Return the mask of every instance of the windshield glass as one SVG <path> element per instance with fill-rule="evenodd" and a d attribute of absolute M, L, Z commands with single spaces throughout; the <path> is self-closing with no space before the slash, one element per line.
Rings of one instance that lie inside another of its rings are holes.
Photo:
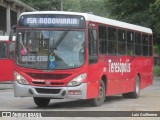
<path fill-rule="evenodd" d="M 79 67 L 83 65 L 85 61 L 85 33 L 84 31 L 72 30 L 67 29 L 62 31 L 56 30 L 49 31 L 45 30 L 24 30 L 18 31 L 18 37 L 16 49 L 16 60 L 18 65 L 25 67 L 39 69 L 64 69 L 75 68 Z"/>

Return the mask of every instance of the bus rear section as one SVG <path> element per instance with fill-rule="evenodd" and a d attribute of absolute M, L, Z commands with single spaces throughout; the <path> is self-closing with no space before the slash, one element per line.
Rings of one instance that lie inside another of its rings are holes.
<path fill-rule="evenodd" d="M 9 36 L 0 36 L 0 82 L 7 81 L 13 81 L 14 79 L 13 73 L 14 69 L 14 53 L 15 41 L 9 41 Z"/>
<path fill-rule="evenodd" d="M 17 27 L 15 61 L 14 78 L 15 76 L 14 87 L 14 93 L 15 97 L 33 97 L 35 104 L 42 107 L 48 105 L 51 99 L 84 99 L 89 101 L 94 106 L 99 106 L 103 104 L 106 96 L 118 94 L 123 94 L 124 97 L 129 97 L 138 98 L 141 89 L 151 85 L 153 80 L 153 69 L 152 54 L 153 50 L 152 39 L 152 32 L 150 29 L 130 24 L 96 16 L 84 13 L 62 12 L 57 11 L 53 12 L 49 11 L 44 11 L 40 12 L 33 12 L 23 13 L 20 17 L 18 21 Z M 139 40 L 137 34 L 138 32 L 140 35 Z M 148 63 L 151 69 L 147 67 Z M 134 47 L 137 46 L 137 49 Z M 143 41 L 145 41 L 143 45 Z"/>

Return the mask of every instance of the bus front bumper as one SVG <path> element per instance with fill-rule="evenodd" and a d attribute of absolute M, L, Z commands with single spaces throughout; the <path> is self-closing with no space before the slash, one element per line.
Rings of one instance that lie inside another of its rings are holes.
<path fill-rule="evenodd" d="M 17 97 L 42 97 L 54 99 L 54 98 L 61 99 L 61 98 L 64 99 L 64 98 L 69 99 L 87 99 L 87 83 L 82 83 L 81 85 L 73 87 L 44 87 L 46 86 L 42 87 L 38 86 L 24 85 L 20 84 L 16 81 L 14 81 L 14 96 Z"/>

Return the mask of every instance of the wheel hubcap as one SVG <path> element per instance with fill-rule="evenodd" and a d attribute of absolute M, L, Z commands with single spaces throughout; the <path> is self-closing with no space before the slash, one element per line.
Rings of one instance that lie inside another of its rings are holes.
<path fill-rule="evenodd" d="M 136 83 L 136 92 L 138 95 L 139 91 L 139 78 L 137 78 Z"/>
<path fill-rule="evenodd" d="M 102 86 L 100 86 L 99 95 L 98 100 L 100 100 L 98 101 L 103 100 L 104 96 L 103 92 L 104 94 L 104 90 Z"/>

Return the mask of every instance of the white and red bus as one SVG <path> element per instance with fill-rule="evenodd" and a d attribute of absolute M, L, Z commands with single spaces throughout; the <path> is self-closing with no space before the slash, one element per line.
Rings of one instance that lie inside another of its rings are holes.
<path fill-rule="evenodd" d="M 0 36 L 0 82 L 5 81 L 13 81 L 14 79 L 13 73 L 14 69 L 14 55 L 15 43 L 15 39 L 14 37 L 14 41 L 10 41 L 9 38 L 9 36 Z"/>
<path fill-rule="evenodd" d="M 36 105 L 41 106 L 49 105 L 50 99 L 71 99 L 88 99 L 91 104 L 95 106 L 99 106 L 103 104 L 106 96 L 121 94 L 125 97 L 137 98 L 140 94 L 140 90 L 152 84 L 153 82 L 153 53 L 152 30 L 147 28 L 110 19 L 97 16 L 90 14 L 82 13 L 51 11 L 43 11 L 39 12 L 31 12 L 23 13 L 18 20 L 17 29 L 15 61 L 15 69 L 14 74 L 15 78 L 14 85 L 14 93 L 16 97 L 33 97 Z"/>

